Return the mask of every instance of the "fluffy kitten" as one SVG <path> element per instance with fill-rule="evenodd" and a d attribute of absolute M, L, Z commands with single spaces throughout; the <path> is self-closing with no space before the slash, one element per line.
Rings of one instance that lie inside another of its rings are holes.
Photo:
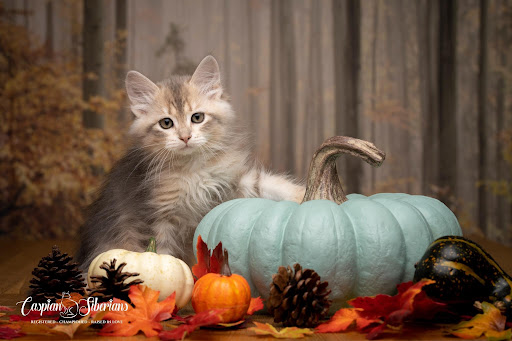
<path fill-rule="evenodd" d="M 113 167 L 104 184 L 98 199 L 90 206 L 87 220 L 81 230 L 81 242 L 78 257 L 84 272 L 97 254 L 115 248 L 144 251 L 150 236 L 156 236 L 158 252 L 170 254 L 193 264 L 193 235 L 196 227 L 204 215 L 221 202 L 240 197 L 261 197 L 276 200 L 290 200 L 300 202 L 304 195 L 304 188 L 279 175 L 274 175 L 257 166 L 250 155 L 249 147 L 241 134 L 235 134 L 236 116 L 229 102 L 224 98 L 218 65 L 213 56 L 206 56 L 191 77 L 174 77 L 156 84 L 138 72 L 130 71 L 126 78 L 126 89 L 135 118 L 129 131 L 133 144 L 124 157 Z"/>

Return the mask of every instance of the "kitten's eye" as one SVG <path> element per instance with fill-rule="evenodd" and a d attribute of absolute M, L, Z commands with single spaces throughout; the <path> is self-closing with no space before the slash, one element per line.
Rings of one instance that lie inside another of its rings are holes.
<path fill-rule="evenodd" d="M 194 123 L 201 123 L 204 119 L 204 113 L 200 112 L 198 113 L 194 113 L 191 118 L 191 121 Z"/>
<path fill-rule="evenodd" d="M 168 129 L 174 126 L 173 121 L 169 118 L 164 118 L 159 121 L 160 126 L 164 129 Z"/>

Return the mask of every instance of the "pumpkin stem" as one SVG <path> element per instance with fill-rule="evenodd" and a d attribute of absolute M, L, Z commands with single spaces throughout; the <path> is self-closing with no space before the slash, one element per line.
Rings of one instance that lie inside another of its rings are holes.
<path fill-rule="evenodd" d="M 340 204 L 348 200 L 343 190 L 337 171 L 336 164 L 336 160 L 343 152 L 358 157 L 375 167 L 380 166 L 385 158 L 385 153 L 375 147 L 373 143 L 351 137 L 339 136 L 334 136 L 326 140 L 315 153 L 310 164 L 306 192 L 302 202 L 313 200 L 329 200 Z"/>
<path fill-rule="evenodd" d="M 224 276 L 228 276 L 228 277 L 232 275 L 232 273 L 229 266 L 228 256 L 228 252 L 229 251 L 225 250 L 223 252 L 223 257 L 220 271 L 220 275 Z"/>
<path fill-rule="evenodd" d="M 149 239 L 149 243 L 147 249 L 146 248 L 145 252 L 152 252 L 156 253 L 156 239 L 154 237 L 150 237 Z"/>

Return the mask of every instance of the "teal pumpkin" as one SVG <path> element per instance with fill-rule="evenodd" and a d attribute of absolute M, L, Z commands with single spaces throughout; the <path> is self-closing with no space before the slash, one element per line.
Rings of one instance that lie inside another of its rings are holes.
<path fill-rule="evenodd" d="M 220 205 L 207 214 L 196 229 L 194 242 L 200 235 L 211 249 L 220 242 L 229 251 L 232 271 L 245 277 L 249 283 L 254 296 L 268 297 L 272 276 L 281 265 L 292 265 L 299 262 L 304 268 L 314 269 L 324 281 L 328 281 L 334 303 L 332 311 L 352 297 L 394 293 L 397 284 L 414 279 L 414 265 L 421 257 L 431 242 L 444 235 L 461 235 L 461 230 L 455 215 L 438 200 L 423 196 L 393 193 L 383 193 L 368 197 L 358 194 L 345 196 L 338 179 L 335 161 L 340 153 L 349 153 L 359 156 L 373 165 L 381 165 L 385 155 L 369 142 L 346 137 L 334 137 L 327 140 L 316 153 L 311 164 L 305 198 L 302 204 L 286 201 L 277 202 L 259 198 L 231 200 Z"/>

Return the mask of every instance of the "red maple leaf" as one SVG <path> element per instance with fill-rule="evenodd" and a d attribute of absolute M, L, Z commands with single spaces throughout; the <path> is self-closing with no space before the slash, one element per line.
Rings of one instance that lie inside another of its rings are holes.
<path fill-rule="evenodd" d="M 215 325 L 221 322 L 221 316 L 225 309 L 215 309 L 213 310 L 205 311 L 197 314 L 191 317 L 186 319 L 184 324 L 172 330 L 168 331 L 163 331 L 158 334 L 159 338 L 164 341 L 169 340 L 180 340 L 195 330 L 200 327 L 206 326 Z"/>
<path fill-rule="evenodd" d="M 360 297 L 353 299 L 347 302 L 355 308 L 344 308 L 340 310 L 326 323 L 322 324 L 317 327 L 317 332 L 337 332 L 346 330 L 355 324 L 358 331 L 368 331 L 367 338 L 371 339 L 375 338 L 388 330 L 388 326 L 392 326 L 394 330 L 403 325 L 406 321 L 416 319 L 430 319 L 437 313 L 445 309 L 446 305 L 441 303 L 435 302 L 426 296 L 422 288 L 435 282 L 431 280 L 423 280 L 414 284 L 411 282 L 403 283 L 398 286 L 398 294 L 394 296 L 384 295 L 379 295 L 372 297 Z"/>
<path fill-rule="evenodd" d="M 26 334 L 20 331 L 21 330 L 17 328 L 13 328 L 5 326 L 4 327 L 0 327 L 0 339 L 5 339 L 9 340 L 11 339 L 25 336 Z"/>
<path fill-rule="evenodd" d="M 205 244 L 201 237 L 199 235 L 197 245 L 197 255 L 198 263 L 192 267 L 192 272 L 196 279 L 196 280 L 200 278 L 208 273 L 220 273 L 221 266 L 224 260 L 224 255 L 222 251 L 223 250 L 221 241 L 216 247 L 211 254 L 206 243 Z"/>
<path fill-rule="evenodd" d="M 35 320 L 44 319 L 58 320 L 60 311 L 43 311 L 43 312 L 31 310 L 27 315 L 10 315 L 9 317 L 9 321 L 11 322 L 26 321 L 31 321 Z"/>
<path fill-rule="evenodd" d="M 423 280 L 416 283 L 408 282 L 398 285 L 398 294 L 394 296 L 384 295 L 378 295 L 374 297 L 359 297 L 347 302 L 354 307 L 363 309 L 363 315 L 368 318 L 380 318 L 388 324 L 395 326 L 402 324 L 404 320 L 408 318 L 415 319 L 430 319 L 437 313 L 446 308 L 445 304 L 436 302 L 427 297 L 426 293 L 422 289 L 423 287 L 434 283 L 434 280 Z"/>

